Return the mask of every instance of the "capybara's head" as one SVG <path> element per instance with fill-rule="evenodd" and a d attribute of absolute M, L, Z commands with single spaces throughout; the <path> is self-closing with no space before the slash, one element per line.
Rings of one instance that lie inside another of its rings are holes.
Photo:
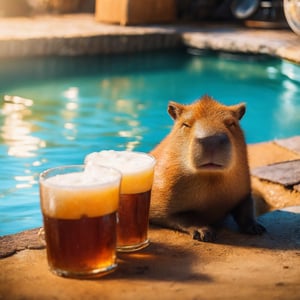
<path fill-rule="evenodd" d="M 246 109 L 243 103 L 231 106 L 226 106 L 219 103 L 208 96 L 203 97 L 190 105 L 184 105 L 174 102 L 170 102 L 168 108 L 168 112 L 175 121 L 172 131 L 172 136 L 176 139 L 176 143 L 182 151 L 179 154 L 187 167 L 199 171 L 219 172 L 229 168 L 234 164 L 239 164 L 237 160 L 240 155 L 244 155 L 245 151 L 245 145 L 244 136 L 239 124 L 239 120 L 243 117 Z"/>

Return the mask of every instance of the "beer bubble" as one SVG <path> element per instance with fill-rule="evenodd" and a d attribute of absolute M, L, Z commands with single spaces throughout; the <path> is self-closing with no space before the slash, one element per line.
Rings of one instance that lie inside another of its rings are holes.
<path fill-rule="evenodd" d="M 40 175 L 40 184 L 41 204 L 43 213 L 52 217 L 66 219 L 79 219 L 83 216 L 96 217 L 115 212 L 118 206 L 120 187 L 121 173 L 114 169 L 101 166 L 91 166 L 76 165 L 72 166 L 63 166 L 47 170 Z"/>
<path fill-rule="evenodd" d="M 91 164 L 95 165 L 96 164 L 105 166 L 109 166 L 115 168 L 119 170 L 124 174 L 128 174 L 140 172 L 149 169 L 153 168 L 155 162 L 153 158 L 147 154 L 139 152 L 106 150 L 102 150 L 104 151 L 90 153 L 86 156 L 85 161 L 87 165 Z"/>
<path fill-rule="evenodd" d="M 87 155 L 85 159 L 85 163 L 87 167 L 92 166 L 103 166 L 110 167 L 114 168 L 118 170 L 122 173 L 121 188 L 121 194 L 129 194 L 145 192 L 151 189 L 152 184 L 153 180 L 153 176 L 155 161 L 154 157 L 142 152 L 125 151 L 103 150 L 99 152 L 94 152 Z"/>
<path fill-rule="evenodd" d="M 59 174 L 49 178 L 45 182 L 50 185 L 54 185 L 58 187 L 64 187 L 81 188 L 90 187 L 94 185 L 102 185 L 109 184 L 118 180 L 121 175 L 116 175 L 117 171 L 111 168 L 104 168 L 98 165 L 86 165 L 83 172 L 76 172 L 65 174 Z"/>

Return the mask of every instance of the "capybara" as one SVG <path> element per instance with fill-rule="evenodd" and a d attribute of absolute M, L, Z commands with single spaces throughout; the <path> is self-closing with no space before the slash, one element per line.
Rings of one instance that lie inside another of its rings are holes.
<path fill-rule="evenodd" d="M 185 105 L 174 102 L 170 102 L 168 106 L 168 112 L 174 120 L 174 125 L 171 131 L 151 153 L 157 160 L 155 171 L 151 200 L 150 219 L 151 223 L 190 234 L 194 239 L 202 241 L 214 241 L 216 237 L 215 224 L 219 224 L 228 214 L 232 214 L 241 231 L 250 234 L 261 234 L 265 231 L 264 227 L 256 222 L 254 214 L 254 207 L 251 192 L 250 175 L 247 156 L 247 150 L 244 135 L 239 123 L 245 112 L 246 108 L 244 103 L 231 106 L 224 106 L 207 95 L 189 105 Z"/>

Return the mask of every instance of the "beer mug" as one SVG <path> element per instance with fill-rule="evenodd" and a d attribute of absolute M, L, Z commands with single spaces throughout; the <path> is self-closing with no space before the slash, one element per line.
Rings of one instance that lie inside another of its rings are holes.
<path fill-rule="evenodd" d="M 93 278 L 111 272 L 117 267 L 116 256 L 116 246 L 117 212 L 119 200 L 121 173 L 115 169 L 99 166 L 90 167 L 81 165 L 55 167 L 40 174 L 40 200 L 43 217 L 48 263 L 51 271 L 61 276 L 80 278 Z"/>
<path fill-rule="evenodd" d="M 139 152 L 105 150 L 103 150 L 105 151 L 95 152 L 88 155 L 85 160 L 86 164 L 96 165 L 98 164 L 112 167 L 118 169 L 122 174 L 120 201 L 118 213 L 117 240 L 117 251 L 128 252 L 139 250 L 145 247 L 149 244 L 148 233 L 149 215 L 151 192 L 154 174 L 155 158 L 145 153 Z"/>

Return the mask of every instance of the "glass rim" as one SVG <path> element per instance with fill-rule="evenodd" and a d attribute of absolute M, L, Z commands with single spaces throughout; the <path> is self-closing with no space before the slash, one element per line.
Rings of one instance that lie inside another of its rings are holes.
<path fill-rule="evenodd" d="M 62 165 L 46 169 L 39 174 L 39 184 L 47 185 L 47 186 L 51 187 L 60 188 L 62 189 L 69 188 L 81 190 L 87 188 L 92 188 L 105 186 L 115 183 L 113 182 L 118 182 L 119 186 L 122 178 L 122 174 L 118 169 L 111 167 L 107 166 L 98 164 L 97 167 L 100 168 L 113 171 L 115 173 L 116 177 L 110 179 L 110 180 L 102 182 L 96 182 L 85 184 L 73 184 L 67 183 L 67 184 L 45 183 L 45 182 L 48 178 L 53 177 L 57 175 L 61 175 L 68 174 L 63 172 L 58 172 L 52 176 L 48 177 L 46 176 L 48 175 L 52 172 L 53 172 L 66 169 L 74 169 L 73 173 L 83 173 L 85 169 L 88 166 L 85 164 L 75 164 L 71 165 Z M 75 169 L 78 169 L 77 172 Z"/>

